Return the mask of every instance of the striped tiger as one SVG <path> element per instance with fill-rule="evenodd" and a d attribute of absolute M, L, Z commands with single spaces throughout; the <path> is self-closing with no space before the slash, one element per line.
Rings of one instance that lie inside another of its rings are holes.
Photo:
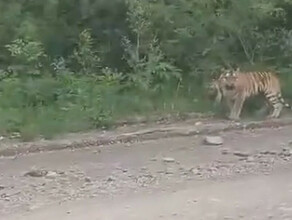
<path fill-rule="evenodd" d="M 233 84 L 230 77 L 228 81 L 225 73 L 223 74 L 221 74 L 218 79 L 213 79 L 211 83 L 209 84 L 208 85 L 208 92 L 209 98 L 214 98 L 214 96 L 216 96 L 215 101 L 216 104 L 218 104 L 224 99 L 227 97 L 229 97 L 233 95 L 229 93 L 233 93 L 234 89 L 234 82 Z M 227 98 L 226 102 L 227 100 L 228 102 L 228 98 Z M 228 74 L 227 76 L 229 76 Z"/>
<path fill-rule="evenodd" d="M 235 85 L 231 77 L 231 72 L 228 71 L 224 69 L 222 69 L 223 73 L 217 79 L 213 79 L 208 85 L 207 89 L 209 98 L 214 99 L 215 95 L 216 96 L 215 100 L 215 104 L 217 105 L 221 103 L 224 100 L 227 104 L 229 109 L 233 108 L 232 107 L 232 102 L 230 97 L 233 97 L 234 95 L 235 88 L 234 85 Z"/>
<path fill-rule="evenodd" d="M 272 106 L 273 110 L 271 114 L 267 117 L 272 118 L 278 118 L 284 106 L 291 109 L 290 105 L 286 103 L 282 97 L 281 91 L 281 87 L 280 82 L 277 76 L 272 72 L 244 72 L 239 69 L 233 71 L 227 70 L 223 72 L 214 84 L 217 84 L 217 93 L 216 102 L 221 101 L 223 96 L 225 98 L 230 111 L 229 119 L 235 120 L 239 120 L 242 108 L 244 103 L 249 97 L 261 94 L 263 94 L 267 100 L 268 104 Z"/>

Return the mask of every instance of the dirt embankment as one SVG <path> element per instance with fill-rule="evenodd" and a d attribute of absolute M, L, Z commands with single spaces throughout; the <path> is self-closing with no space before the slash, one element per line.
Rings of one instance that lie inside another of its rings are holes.
<path fill-rule="evenodd" d="M 162 138 L 201 135 L 216 134 L 224 131 L 263 128 L 287 126 L 292 124 L 292 116 L 271 121 L 270 120 L 264 121 L 257 121 L 235 122 L 223 120 L 217 120 L 210 118 L 200 118 L 181 120 L 177 122 L 171 121 L 159 121 L 156 123 L 141 123 L 128 125 L 124 126 L 120 125 L 116 129 L 109 131 L 95 131 L 84 133 L 79 133 L 64 135 L 52 140 L 41 140 L 30 142 L 22 142 L 6 139 L 0 141 L 0 156 L 12 156 L 25 153 L 31 153 L 49 151 L 68 149 L 75 149 L 93 146 L 99 146 L 117 143 L 129 143 L 138 141 L 153 140 Z"/>

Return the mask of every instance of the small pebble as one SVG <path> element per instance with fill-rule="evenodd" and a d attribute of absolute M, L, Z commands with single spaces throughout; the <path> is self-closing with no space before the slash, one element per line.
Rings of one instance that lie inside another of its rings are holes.
<path fill-rule="evenodd" d="M 175 161 L 175 159 L 174 158 L 166 157 L 164 159 L 163 157 L 163 162 L 170 163 L 176 162 Z"/>
<path fill-rule="evenodd" d="M 254 162 L 255 160 L 255 158 L 251 156 L 247 157 L 246 161 L 249 162 Z"/>
<path fill-rule="evenodd" d="M 110 177 L 107 179 L 107 182 L 113 182 L 114 180 L 114 178 Z"/>
<path fill-rule="evenodd" d="M 91 179 L 89 177 L 85 177 L 85 182 L 88 182 L 86 183 L 91 182 Z"/>
<path fill-rule="evenodd" d="M 225 148 L 221 150 L 221 152 L 223 155 L 227 155 L 229 152 L 230 151 L 226 148 Z"/>
<path fill-rule="evenodd" d="M 202 122 L 199 121 L 195 123 L 195 126 L 199 126 L 202 125 Z"/>
<path fill-rule="evenodd" d="M 265 150 L 267 151 L 262 151 L 259 153 L 266 155 L 270 154 L 271 155 L 275 155 L 278 153 L 275 151 L 271 151 Z"/>
<path fill-rule="evenodd" d="M 52 171 L 48 171 L 46 175 L 48 177 L 49 177 L 53 178 L 58 176 L 57 172 Z"/>
<path fill-rule="evenodd" d="M 250 154 L 246 152 L 235 151 L 233 154 L 236 156 L 241 157 L 248 157 Z"/>

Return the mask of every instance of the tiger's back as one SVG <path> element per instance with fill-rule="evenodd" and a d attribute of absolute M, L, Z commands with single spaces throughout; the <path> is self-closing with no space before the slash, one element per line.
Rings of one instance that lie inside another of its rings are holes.
<path fill-rule="evenodd" d="M 264 95 L 269 97 L 273 96 L 277 96 L 281 95 L 281 87 L 280 82 L 277 76 L 272 72 L 234 72 L 233 76 L 230 77 L 236 77 L 233 81 L 237 92 L 241 95 L 247 98 L 251 96 L 258 95 L 259 93 L 263 93 Z"/>

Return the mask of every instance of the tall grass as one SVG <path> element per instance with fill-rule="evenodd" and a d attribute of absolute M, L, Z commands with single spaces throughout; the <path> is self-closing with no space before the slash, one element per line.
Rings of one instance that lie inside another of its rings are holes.
<path fill-rule="evenodd" d="M 99 128 L 109 127 L 116 121 L 131 116 L 146 116 L 152 114 L 161 114 L 183 112 L 202 112 L 209 108 L 209 103 L 204 100 L 202 93 L 199 89 L 188 90 L 184 88 L 178 89 L 172 86 L 165 87 L 165 89 L 158 92 L 148 92 L 135 89 L 121 89 L 116 85 L 109 85 L 103 82 L 96 81 L 91 77 L 78 77 L 69 75 L 57 77 L 27 78 L 23 79 L 19 78 L 10 78 L 0 81 L 0 131 L 1 135 L 7 135 L 15 132 L 20 133 L 22 140 L 30 140 L 38 136 L 46 138 L 51 138 L 59 134 L 70 132 L 75 132 Z"/>

